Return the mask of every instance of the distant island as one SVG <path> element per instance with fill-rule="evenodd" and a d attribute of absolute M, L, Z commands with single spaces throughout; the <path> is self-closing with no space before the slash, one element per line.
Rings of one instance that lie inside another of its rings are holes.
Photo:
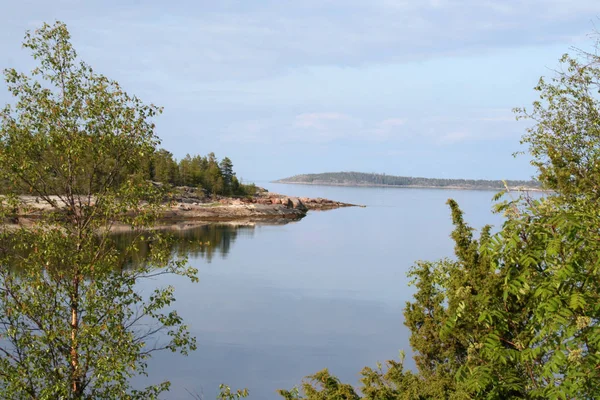
<path fill-rule="evenodd" d="M 529 180 L 530 181 L 518 180 L 483 180 L 461 179 L 428 178 L 416 177 L 397 176 L 382 174 L 353 172 L 327 172 L 329 173 L 309 174 L 302 174 L 274 181 L 275 183 L 296 184 L 305 184 L 339 186 L 383 186 L 413 188 L 434 188 L 457 189 L 498 190 L 505 189 L 505 183 L 511 189 L 541 190 L 540 182 Z"/>

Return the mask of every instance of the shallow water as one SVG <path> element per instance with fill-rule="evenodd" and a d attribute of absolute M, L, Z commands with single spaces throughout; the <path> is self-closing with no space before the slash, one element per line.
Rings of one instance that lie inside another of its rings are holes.
<path fill-rule="evenodd" d="M 326 368 L 347 382 L 357 384 L 361 367 L 398 356 L 401 349 L 407 352 L 406 366 L 412 367 L 407 329 L 403 325 L 402 309 L 414 290 L 409 286 L 406 272 L 419 259 L 433 260 L 452 255 L 453 245 L 449 237 L 452 228 L 446 200 L 450 198 L 457 200 L 465 212 L 465 219 L 477 229 L 488 223 L 500 225 L 502 218 L 490 212 L 494 192 L 427 189 L 365 188 L 270 184 L 261 184 L 271 191 L 295 196 L 320 197 L 364 205 L 368 208 L 347 208 L 322 212 L 310 212 L 303 220 L 285 225 L 235 229 L 230 226 L 212 227 L 189 235 L 211 234 L 215 250 L 210 253 L 190 250 L 189 261 L 199 269 L 200 283 L 194 284 L 172 276 L 149 284 L 176 284 L 177 310 L 186 320 L 198 341 L 198 350 L 187 357 L 166 353 L 156 354 L 150 363 L 148 383 L 168 378 L 173 383 L 172 390 L 165 398 L 192 399 L 191 393 L 213 399 L 221 382 L 238 388 L 247 387 L 253 399 L 279 398 L 274 391 L 278 388 L 289 388 L 300 383 L 304 376 Z"/>

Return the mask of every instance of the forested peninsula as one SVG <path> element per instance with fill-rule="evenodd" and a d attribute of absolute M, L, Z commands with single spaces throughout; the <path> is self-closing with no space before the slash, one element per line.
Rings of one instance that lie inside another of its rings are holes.
<path fill-rule="evenodd" d="M 162 203 L 158 215 L 157 228 L 186 228 L 214 222 L 259 223 L 285 223 L 303 218 L 309 210 L 327 210 L 354 205 L 321 198 L 297 198 L 271 192 L 254 184 L 244 184 L 236 176 L 231 159 L 226 157 L 220 160 L 212 152 L 204 156 L 187 154 L 184 158 L 176 160 L 172 153 L 164 149 L 153 149 L 142 161 L 135 175 L 136 180 L 152 184 Z M 7 195 L 19 195 L 20 201 L 6 221 L 12 223 L 16 222 L 27 225 L 37 220 L 49 217 L 56 209 L 67 210 L 71 201 L 68 197 L 68 193 L 73 193 L 75 204 L 95 204 L 98 200 L 93 188 L 83 185 L 90 180 L 83 176 L 78 176 L 75 181 L 82 183 L 68 188 L 57 178 L 47 179 L 46 184 L 47 194 L 25 182 L 13 183 L 2 181 L 0 185 L 0 193 Z M 60 157 L 54 157 L 49 154 L 53 150 L 49 147 L 40 153 L 40 158 L 50 164 L 54 162 L 60 163 Z M 110 171 L 107 179 L 118 183 L 127 179 L 127 175 Z M 101 171 L 91 161 L 84 168 L 97 175 L 107 172 Z M 111 228 L 118 230 L 123 227 L 115 222 Z M 135 207 L 127 212 L 135 214 Z M 111 163 L 95 163 L 102 166 Z M 52 166 L 52 170 L 58 170 L 58 166 Z"/>
<path fill-rule="evenodd" d="M 330 185 L 335 186 L 387 186 L 413 188 L 435 188 L 458 189 L 495 190 L 501 190 L 506 188 L 513 189 L 542 190 L 539 183 L 535 181 L 511 180 L 483 180 L 461 179 L 430 178 L 399 176 L 371 173 L 351 172 L 327 172 L 329 173 L 307 174 L 297 175 L 275 181 L 276 183 L 295 184 Z"/>

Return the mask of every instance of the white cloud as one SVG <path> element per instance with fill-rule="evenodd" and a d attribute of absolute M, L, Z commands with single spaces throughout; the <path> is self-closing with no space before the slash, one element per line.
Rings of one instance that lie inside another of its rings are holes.
<path fill-rule="evenodd" d="M 290 136 L 297 140 L 306 140 L 331 141 L 342 139 L 364 141 L 385 141 L 397 139 L 401 139 L 407 136 L 403 128 L 406 123 L 406 119 L 402 118 L 389 118 L 378 121 L 369 121 L 346 114 L 333 112 L 325 112 L 323 113 L 315 113 L 301 114 L 296 116 L 293 127 L 298 129 Z"/>
<path fill-rule="evenodd" d="M 367 132 L 372 139 L 381 140 L 386 140 L 395 137 L 397 138 L 407 134 L 401 129 L 406 123 L 406 119 L 398 118 L 388 118 L 377 123 L 374 128 Z"/>
<path fill-rule="evenodd" d="M 286 139 L 291 141 L 308 142 L 331 142 L 340 139 L 349 139 L 355 136 L 357 132 L 361 132 L 364 124 L 362 120 L 358 119 L 346 114 L 335 112 L 320 112 L 316 113 L 304 113 L 296 116 L 286 131 Z"/>
<path fill-rule="evenodd" d="M 331 112 L 327 112 L 323 113 L 309 113 L 301 114 L 295 117 L 294 127 L 301 128 L 323 130 L 330 129 L 332 123 L 342 123 L 353 122 L 353 118 L 346 114 Z"/>
<path fill-rule="evenodd" d="M 0 52 L 17 46 L 25 31 L 34 22 L 59 18 L 66 21 L 72 29 L 75 42 L 84 44 L 83 52 L 90 61 L 137 73 L 151 69 L 160 71 L 149 74 L 163 77 L 164 82 L 191 81 L 242 80 L 274 75 L 303 66 L 326 65 L 357 66 L 382 63 L 400 63 L 446 56 L 452 54 L 471 54 L 499 47 L 516 47 L 569 41 L 592 30 L 591 20 L 600 13 L 600 2 L 589 0 L 505 0 L 369 0 L 307 0 L 295 3 L 274 1 L 255 2 L 241 1 L 208 2 L 182 1 L 166 6 L 164 2 L 150 0 L 142 6 L 132 0 L 118 2 L 110 0 L 105 3 L 37 0 L 25 2 L 13 2 L 3 9 L 0 26 Z M 148 75 L 139 78 L 150 80 Z"/>
<path fill-rule="evenodd" d="M 427 132 L 423 135 L 427 137 L 433 142 L 438 145 L 449 145 L 462 142 L 473 141 L 487 141 L 510 140 L 517 144 L 520 136 L 525 132 L 525 128 L 528 124 L 527 120 L 517 122 L 514 114 L 511 110 L 507 109 L 481 108 L 483 109 L 465 110 L 459 115 L 454 114 L 448 115 L 438 115 L 423 117 L 419 122 L 420 125 L 429 128 L 422 131 Z"/>
<path fill-rule="evenodd" d="M 406 120 L 401 118 L 389 118 L 382 121 L 381 121 L 379 125 L 384 128 L 392 128 L 404 125 L 406 122 Z"/>
<path fill-rule="evenodd" d="M 459 115 L 454 114 L 425 116 L 413 116 L 409 118 L 391 117 L 380 119 L 368 119 L 348 113 L 333 111 L 309 112 L 262 119 L 253 119 L 230 124 L 221 138 L 228 141 L 274 143 L 301 143 L 324 144 L 340 141 L 370 143 L 398 143 L 417 142 L 442 146 L 464 142 L 510 140 L 518 144 L 518 139 L 523 133 L 527 122 L 516 122 L 513 113 L 507 109 L 483 109 L 463 110 L 463 114 Z"/>
<path fill-rule="evenodd" d="M 225 133 L 220 135 L 220 139 L 225 142 L 246 143 L 267 143 L 273 140 L 268 136 L 275 126 L 277 126 L 277 121 L 273 119 L 255 119 L 244 121 L 231 123 L 226 129 Z"/>
<path fill-rule="evenodd" d="M 377 121 L 367 121 L 349 114 L 339 112 L 328 111 L 320 112 L 301 113 L 290 117 L 276 117 L 268 119 L 249 120 L 230 124 L 221 136 L 222 140 L 228 141 L 276 143 L 287 143 L 291 142 L 321 144 L 344 140 L 371 142 L 381 142 L 391 140 L 400 140 L 408 136 L 403 130 L 407 119 L 399 118 L 390 118 Z"/>
<path fill-rule="evenodd" d="M 466 132 L 462 131 L 458 131 L 454 132 L 451 132 L 444 134 L 440 137 L 437 139 L 437 143 L 440 144 L 453 144 L 458 142 L 462 142 L 469 139 L 470 135 Z"/>

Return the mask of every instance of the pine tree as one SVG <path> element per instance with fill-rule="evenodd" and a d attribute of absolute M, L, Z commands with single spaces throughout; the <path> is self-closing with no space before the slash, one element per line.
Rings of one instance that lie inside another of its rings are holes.
<path fill-rule="evenodd" d="M 224 191 L 227 195 L 233 193 L 232 185 L 235 174 L 233 171 L 233 164 L 229 158 L 225 157 L 220 164 L 220 169 L 223 180 Z"/>

